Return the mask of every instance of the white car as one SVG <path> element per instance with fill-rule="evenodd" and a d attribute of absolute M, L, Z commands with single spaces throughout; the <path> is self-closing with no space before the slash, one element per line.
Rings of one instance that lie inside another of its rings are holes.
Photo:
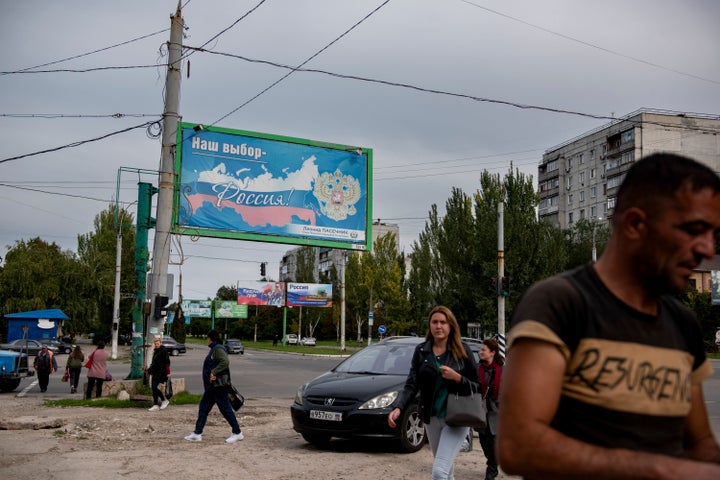
<path fill-rule="evenodd" d="M 316 339 L 313 337 L 303 337 L 300 341 L 300 345 L 305 346 L 316 346 Z"/>
<path fill-rule="evenodd" d="M 295 334 L 287 334 L 286 337 L 286 343 L 289 345 L 297 345 L 298 343 L 298 336 Z"/>

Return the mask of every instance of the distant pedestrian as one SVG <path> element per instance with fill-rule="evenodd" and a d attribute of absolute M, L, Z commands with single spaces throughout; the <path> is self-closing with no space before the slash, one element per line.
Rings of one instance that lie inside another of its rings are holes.
<path fill-rule="evenodd" d="M 493 339 L 484 339 L 480 352 L 481 361 L 478 368 L 478 372 L 482 393 L 485 397 L 487 410 L 487 418 L 486 427 L 478 430 L 479 440 L 487 461 L 485 480 L 494 480 L 499 474 L 498 463 L 495 452 L 495 439 L 497 432 L 499 405 L 499 396 L 504 360 L 499 350 L 499 343 Z"/>
<path fill-rule="evenodd" d="M 68 356 L 66 367 L 69 373 L 69 381 L 71 389 L 71 393 L 76 393 L 83 364 L 84 364 L 85 356 L 80 346 L 78 344 Z"/>
<path fill-rule="evenodd" d="M 170 380 L 170 360 L 168 352 L 162 344 L 161 336 L 155 336 L 153 341 L 154 343 L 154 349 L 151 363 L 147 371 L 151 376 L 151 386 L 153 397 L 153 406 L 149 408 L 149 412 L 164 409 L 169 405 L 169 401 L 165 396 L 162 390 L 158 386 L 172 380 Z"/>
<path fill-rule="evenodd" d="M 210 350 L 203 363 L 202 376 L 204 387 L 204 392 L 198 407 L 198 416 L 194 431 L 185 437 L 185 440 L 198 442 L 202 440 L 202 433 L 212 407 L 217 404 L 218 408 L 232 429 L 232 435 L 226 439 L 226 443 L 234 443 L 244 438 L 228 397 L 228 390 L 231 383 L 228 357 L 226 349 L 220 342 L 220 334 L 215 330 L 210 330 L 207 335 L 208 346 Z"/>
<path fill-rule="evenodd" d="M 37 374 L 39 386 L 41 392 L 46 392 L 49 382 L 49 375 L 57 370 L 57 365 L 56 360 L 53 355 L 53 352 L 48 349 L 47 345 L 42 345 L 41 349 L 38 353 L 34 361 L 34 368 Z"/>
<path fill-rule="evenodd" d="M 85 396 L 86 400 L 91 398 L 93 387 L 96 391 L 95 397 L 100 398 L 102 394 L 102 387 L 106 377 L 107 371 L 107 359 L 109 355 L 107 351 L 105 351 L 105 342 L 101 340 L 97 343 L 97 347 L 90 355 L 88 361 L 85 365 L 88 369 L 88 382 Z"/>

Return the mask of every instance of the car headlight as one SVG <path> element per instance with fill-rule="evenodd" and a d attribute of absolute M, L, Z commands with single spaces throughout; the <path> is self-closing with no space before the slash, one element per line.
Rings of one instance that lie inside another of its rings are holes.
<path fill-rule="evenodd" d="M 304 384 L 297 389 L 296 394 L 294 399 L 294 403 L 301 405 L 302 405 L 302 399 L 303 393 L 305 389 L 307 386 L 307 384 Z"/>
<path fill-rule="evenodd" d="M 369 409 L 377 409 L 389 407 L 397 399 L 398 395 L 398 391 L 390 391 L 377 396 L 363 403 L 359 408 L 360 410 Z"/>

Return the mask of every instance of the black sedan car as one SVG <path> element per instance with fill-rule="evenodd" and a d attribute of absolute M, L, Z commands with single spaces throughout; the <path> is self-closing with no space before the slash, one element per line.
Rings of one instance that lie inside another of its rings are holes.
<path fill-rule="evenodd" d="M 425 339 L 418 337 L 390 337 L 359 351 L 346 359 L 333 369 L 302 386 L 298 390 L 291 411 L 294 430 L 301 434 L 306 441 L 317 446 L 326 445 L 332 437 L 349 438 L 386 439 L 395 441 L 402 452 L 412 453 L 422 448 L 426 440 L 425 427 L 419 415 L 417 401 L 405 410 L 395 429 L 389 427 L 387 420 L 388 414 L 395 406 L 409 372 L 414 348 Z"/>
<path fill-rule="evenodd" d="M 185 344 L 179 343 L 176 340 L 169 336 L 163 336 L 162 340 L 162 344 L 171 356 L 176 356 L 182 353 L 186 353 L 186 348 Z"/>
<path fill-rule="evenodd" d="M 59 354 L 63 354 L 67 353 L 67 354 L 71 353 L 74 348 L 72 343 L 52 338 L 39 338 L 38 341 L 49 346 L 54 346 Z"/>
<path fill-rule="evenodd" d="M 38 340 L 33 340 L 17 339 L 8 343 L 0 344 L 0 349 L 5 350 L 9 350 L 17 352 L 26 353 L 30 357 L 37 356 L 43 345 L 46 345 L 53 354 L 57 353 L 57 347 L 45 344 Z"/>

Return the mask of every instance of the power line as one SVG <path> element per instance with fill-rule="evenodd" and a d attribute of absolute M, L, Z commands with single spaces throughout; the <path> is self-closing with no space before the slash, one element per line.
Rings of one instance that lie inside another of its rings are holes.
<path fill-rule="evenodd" d="M 85 144 L 105 139 L 118 134 L 141 128 L 147 128 L 158 122 L 145 122 L 145 123 L 120 130 L 90 139 L 78 141 L 65 145 L 31 153 L 3 159 L 0 159 L 0 163 L 3 163 L 28 157 L 48 153 L 57 151 L 68 148 L 73 148 Z"/>
<path fill-rule="evenodd" d="M 151 114 L 147 113 L 126 113 L 104 114 L 71 114 L 49 113 L 25 114 L 17 114 L 13 113 L 1 114 L 0 112 L 0 117 L 13 118 L 42 118 L 46 119 L 65 118 L 114 118 L 116 119 L 128 117 L 138 118 L 147 117 L 159 117 L 162 115 L 157 113 Z"/>
<path fill-rule="evenodd" d="M 7 72 L 0 72 L 1 75 L 20 73 L 24 73 L 30 70 L 36 70 L 36 69 L 52 65 L 87 56 L 114 48 L 132 43 L 140 40 L 154 36 L 169 30 L 168 28 L 148 34 L 123 42 L 88 52 L 68 57 L 58 60 L 34 66 L 28 67 L 18 70 Z"/>
<path fill-rule="evenodd" d="M 348 29 L 329 43 L 308 58 L 296 67 L 289 67 L 291 71 L 274 82 L 254 96 L 225 115 L 216 120 L 212 125 L 215 125 L 236 112 L 250 103 L 271 89 L 291 75 L 301 67 L 308 63 L 341 39 L 386 5 L 391 0 L 385 0 L 385 1 Z"/>
<path fill-rule="evenodd" d="M 714 80 L 674 69 L 639 58 L 628 55 L 593 44 L 540 26 L 483 6 L 479 5 L 468 0 L 459 0 L 465 3 L 488 12 L 528 26 L 570 41 L 617 56 L 660 69 L 699 80 L 720 85 L 720 81 Z"/>

